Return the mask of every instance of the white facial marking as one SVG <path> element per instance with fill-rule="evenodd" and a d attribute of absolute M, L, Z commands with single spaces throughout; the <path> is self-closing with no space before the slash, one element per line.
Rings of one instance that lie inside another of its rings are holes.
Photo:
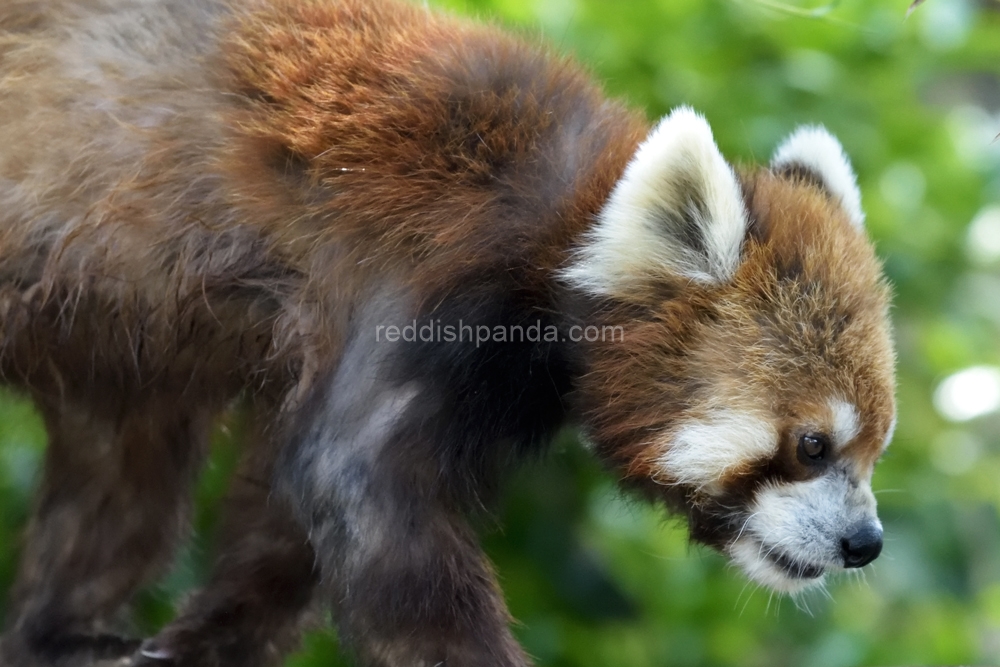
<path fill-rule="evenodd" d="M 772 168 L 779 168 L 794 165 L 801 165 L 817 175 L 831 194 L 837 198 L 853 223 L 858 227 L 862 227 L 865 219 L 861 204 L 861 197 L 854 172 L 840 142 L 821 126 L 804 126 L 797 129 L 776 151 L 772 159 Z"/>
<path fill-rule="evenodd" d="M 799 573 L 812 569 L 813 573 L 840 570 L 844 566 L 840 540 L 853 526 L 862 521 L 878 522 L 875 499 L 868 484 L 854 481 L 846 470 L 834 468 L 820 477 L 808 481 L 770 485 L 758 492 L 740 536 L 728 548 L 729 554 L 752 580 L 783 592 L 796 592 L 821 581 L 821 577 L 801 577 L 789 572 L 787 564 L 792 562 Z"/>
<path fill-rule="evenodd" d="M 832 417 L 832 433 L 835 444 L 839 447 L 844 447 L 854 439 L 860 432 L 860 422 L 858 412 L 854 405 L 839 399 L 832 399 L 829 403 L 829 407 Z"/>
<path fill-rule="evenodd" d="M 704 419 L 693 419 L 683 423 L 666 439 L 665 452 L 658 462 L 669 478 L 679 483 L 694 485 L 699 488 L 709 487 L 728 473 L 748 463 L 773 456 L 777 449 L 777 434 L 770 423 L 751 414 L 730 410 L 717 410 Z"/>
<path fill-rule="evenodd" d="M 749 579 L 778 592 L 791 594 L 799 592 L 811 586 L 819 585 L 823 581 L 822 577 L 811 579 L 798 579 L 790 577 L 777 566 L 767 559 L 767 548 L 761 543 L 749 537 L 741 537 L 730 546 L 728 552 L 730 557 L 743 571 Z"/>
<path fill-rule="evenodd" d="M 568 281 L 589 292 L 604 295 L 623 292 L 657 274 L 669 273 L 708 283 L 722 282 L 732 277 L 740 262 L 740 253 L 748 222 L 741 189 L 734 172 L 718 150 L 706 119 L 687 107 L 680 107 L 662 120 L 641 145 L 609 198 L 587 243 L 578 253 L 576 261 L 563 274 Z M 691 234 L 699 236 L 692 244 Z"/>

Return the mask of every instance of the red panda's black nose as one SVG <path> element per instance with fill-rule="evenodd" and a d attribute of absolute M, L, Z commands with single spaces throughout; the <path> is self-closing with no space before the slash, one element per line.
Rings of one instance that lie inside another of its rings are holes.
<path fill-rule="evenodd" d="M 875 560 L 881 552 L 883 544 L 883 531 L 877 523 L 871 522 L 853 526 L 848 535 L 841 540 L 845 568 L 860 568 Z"/>

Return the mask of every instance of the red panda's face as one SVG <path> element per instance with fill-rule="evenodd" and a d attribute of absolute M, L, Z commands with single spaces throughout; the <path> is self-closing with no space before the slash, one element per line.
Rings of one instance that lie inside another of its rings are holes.
<path fill-rule="evenodd" d="M 722 550 L 755 581 L 791 593 L 820 580 L 826 572 L 866 565 L 881 551 L 882 533 L 870 484 L 874 465 L 891 438 L 895 417 L 893 355 L 888 319 L 888 290 L 866 234 L 854 177 L 838 143 L 821 128 L 801 129 L 779 149 L 771 166 L 737 176 L 719 154 L 705 120 L 683 108 L 664 120 L 642 145 L 610 199 L 595 230 L 564 277 L 595 300 L 596 325 L 621 326 L 625 339 L 597 341 L 587 349 L 588 370 L 581 391 L 589 434 L 601 454 L 622 470 L 627 481 L 662 497 L 688 516 L 693 538 Z"/>

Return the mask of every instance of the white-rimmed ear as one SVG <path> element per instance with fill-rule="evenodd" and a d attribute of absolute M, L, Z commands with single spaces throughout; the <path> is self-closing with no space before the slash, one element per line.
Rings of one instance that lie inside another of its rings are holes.
<path fill-rule="evenodd" d="M 861 196 L 851 164 L 838 140 L 834 137 L 822 126 L 804 126 L 799 128 L 783 142 L 775 152 L 771 164 L 772 169 L 777 172 L 801 169 L 816 179 L 829 194 L 838 200 L 852 222 L 858 227 L 862 227 L 865 219 L 861 204 Z"/>
<path fill-rule="evenodd" d="M 720 283 L 732 277 L 739 265 L 741 249 L 748 222 L 741 187 L 732 169 L 721 155 L 705 119 L 688 107 L 680 107 L 662 120 L 640 146 L 605 205 L 593 231 L 564 275 L 571 283 L 589 292 L 600 294 L 620 294 L 663 275 L 679 276 L 704 283 Z"/>

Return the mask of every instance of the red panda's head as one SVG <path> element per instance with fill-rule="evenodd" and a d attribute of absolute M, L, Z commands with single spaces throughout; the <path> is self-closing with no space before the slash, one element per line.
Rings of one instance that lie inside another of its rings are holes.
<path fill-rule="evenodd" d="M 608 334 L 586 345 L 586 372 L 579 389 L 589 438 L 631 485 L 646 488 L 688 516 L 692 537 L 726 552 L 754 581 L 791 593 L 821 579 L 826 572 L 865 565 L 880 553 L 882 534 L 870 485 L 874 465 L 891 438 L 895 419 L 893 353 L 888 316 L 889 292 L 865 230 L 855 176 L 838 142 L 822 128 L 801 128 L 778 149 L 770 166 L 735 172 L 720 155 L 705 119 L 683 107 L 662 121 L 639 148 L 564 277 L 590 304 L 591 324 Z"/>

